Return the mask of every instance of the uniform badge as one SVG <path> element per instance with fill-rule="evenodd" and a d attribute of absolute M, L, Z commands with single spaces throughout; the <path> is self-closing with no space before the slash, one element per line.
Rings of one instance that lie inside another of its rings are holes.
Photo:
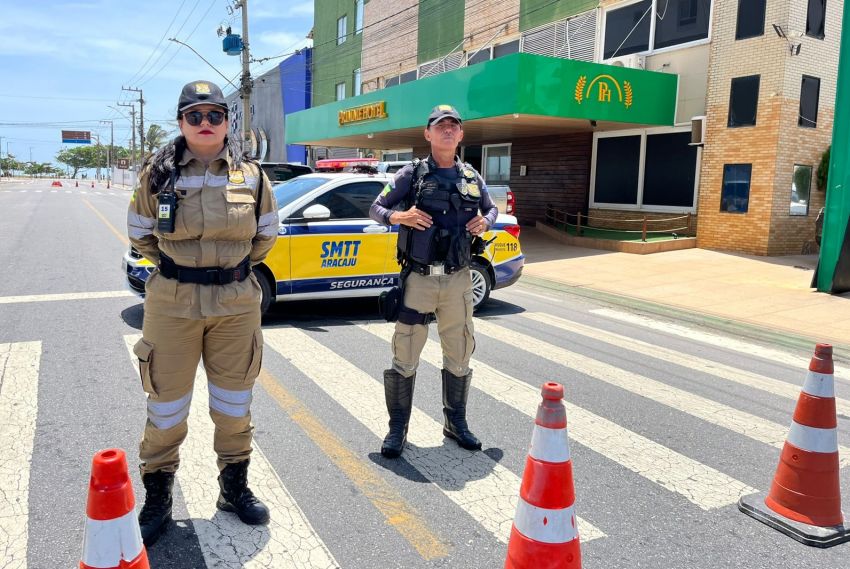
<path fill-rule="evenodd" d="M 472 178 L 474 177 L 474 173 L 470 170 L 469 169 L 465 169 L 463 172 L 463 176 L 466 178 Z"/>
<path fill-rule="evenodd" d="M 476 198 L 480 197 L 480 192 L 479 188 L 477 184 L 467 184 L 467 188 L 468 192 L 469 195 Z"/>
<path fill-rule="evenodd" d="M 245 182 L 244 173 L 240 170 L 230 170 L 228 174 L 229 184 L 244 184 Z"/>
<path fill-rule="evenodd" d="M 462 180 L 461 182 L 457 184 L 458 188 L 458 190 L 462 196 L 467 196 L 469 192 L 469 184 L 465 181 L 467 180 Z"/>
<path fill-rule="evenodd" d="M 211 94 L 210 86 L 206 83 L 196 83 L 195 86 L 196 94 L 200 95 L 204 94 L 207 95 Z"/>

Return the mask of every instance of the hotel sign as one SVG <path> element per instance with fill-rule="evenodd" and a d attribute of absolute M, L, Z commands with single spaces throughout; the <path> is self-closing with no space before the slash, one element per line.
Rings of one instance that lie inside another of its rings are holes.
<path fill-rule="evenodd" d="M 593 100 L 599 103 L 608 103 L 617 102 L 624 105 L 626 109 L 632 108 L 633 100 L 633 91 L 630 81 L 623 81 L 621 85 L 613 76 L 606 74 L 599 74 L 588 83 L 586 75 L 581 75 L 576 83 L 574 95 L 575 100 L 579 104 L 587 100 Z M 612 94 L 614 98 L 612 102 Z"/>
<path fill-rule="evenodd" d="M 380 101 L 340 111 L 338 113 L 338 122 L 340 126 L 367 121 L 388 118 L 385 101 Z"/>

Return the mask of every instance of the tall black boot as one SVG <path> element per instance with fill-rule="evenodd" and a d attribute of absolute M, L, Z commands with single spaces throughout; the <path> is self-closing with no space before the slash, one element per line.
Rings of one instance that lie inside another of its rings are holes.
<path fill-rule="evenodd" d="M 164 531 L 172 520 L 172 493 L 175 473 L 161 471 L 152 473 L 144 474 L 142 478 L 145 489 L 145 501 L 138 518 L 140 531 L 145 546 L 152 546 Z"/>
<path fill-rule="evenodd" d="M 384 440 L 381 449 L 381 454 L 388 458 L 397 458 L 401 455 L 406 439 L 412 408 L 412 400 L 415 383 L 415 374 L 408 379 L 393 369 L 384 370 L 384 382 L 386 403 L 389 416 L 389 431 Z"/>
<path fill-rule="evenodd" d="M 251 525 L 266 524 L 270 517 L 268 508 L 257 498 L 253 494 L 247 485 L 247 476 L 249 460 L 239 462 L 227 465 L 220 473 L 218 479 L 221 490 L 216 504 L 219 510 L 236 513 L 242 522 Z"/>
<path fill-rule="evenodd" d="M 466 419 L 466 407 L 472 375 L 471 370 L 466 376 L 456 376 L 443 368 L 442 373 L 442 387 L 445 423 L 443 433 L 447 437 L 455 440 L 463 448 L 469 450 L 480 450 L 482 447 L 481 443 L 469 429 Z"/>

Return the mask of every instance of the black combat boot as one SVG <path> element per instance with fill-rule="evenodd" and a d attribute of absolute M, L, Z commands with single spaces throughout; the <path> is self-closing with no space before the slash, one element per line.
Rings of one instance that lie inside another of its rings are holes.
<path fill-rule="evenodd" d="M 251 525 L 266 524 L 270 517 L 268 508 L 257 498 L 247 486 L 247 476 L 249 460 L 239 462 L 227 465 L 220 473 L 218 479 L 221 492 L 217 501 L 217 506 L 220 510 L 236 513 L 242 522 Z"/>
<path fill-rule="evenodd" d="M 389 431 L 384 440 L 381 449 L 381 454 L 388 458 L 397 458 L 401 455 L 406 439 L 412 408 L 412 400 L 415 383 L 415 374 L 408 379 L 393 369 L 384 370 L 385 399 L 389 416 Z"/>
<path fill-rule="evenodd" d="M 145 489 L 145 500 L 138 519 L 142 538 L 145 546 L 150 546 L 154 544 L 162 533 L 166 530 L 168 525 L 172 520 L 172 492 L 175 473 L 161 471 L 152 473 L 144 474 L 142 478 Z"/>
<path fill-rule="evenodd" d="M 481 443 L 469 429 L 466 419 L 466 406 L 472 375 L 471 370 L 466 376 L 456 376 L 443 368 L 442 373 L 442 387 L 445 423 L 443 432 L 445 436 L 455 440 L 463 448 L 469 450 L 480 450 L 482 447 Z"/>

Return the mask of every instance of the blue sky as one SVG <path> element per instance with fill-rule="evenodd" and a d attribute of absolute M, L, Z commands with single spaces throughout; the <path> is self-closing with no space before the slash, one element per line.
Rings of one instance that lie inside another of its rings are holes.
<path fill-rule="evenodd" d="M 52 163 L 61 146 L 61 130 L 86 130 L 99 133 L 103 142 L 109 141 L 109 125 L 97 124 L 101 120 L 113 120 L 116 145 L 130 146 L 129 108 L 117 106 L 139 96 L 135 93 L 121 91 L 122 86 L 144 89 L 146 126 L 154 121 L 167 130 L 175 129 L 176 102 L 182 85 L 195 79 L 208 79 L 221 86 L 226 95 L 235 89 L 189 49 L 167 40 L 172 36 L 190 45 L 237 85 L 241 67 L 241 57 L 226 55 L 216 31 L 220 25 L 231 25 L 234 33 L 241 33 L 241 12 L 227 13 L 228 0 L 149 0 L 141 3 L 118 0 L 63 1 L 45 0 L 16 1 L 2 0 L 0 56 L 2 75 L 0 86 L 0 149 L 5 157 L 7 150 L 18 159 Z M 250 50 L 253 58 L 273 57 L 311 44 L 306 37 L 313 25 L 313 0 L 248 0 Z M 250 66 L 255 77 L 272 69 L 284 58 Z M 126 115 L 110 108 L 110 104 Z"/>

